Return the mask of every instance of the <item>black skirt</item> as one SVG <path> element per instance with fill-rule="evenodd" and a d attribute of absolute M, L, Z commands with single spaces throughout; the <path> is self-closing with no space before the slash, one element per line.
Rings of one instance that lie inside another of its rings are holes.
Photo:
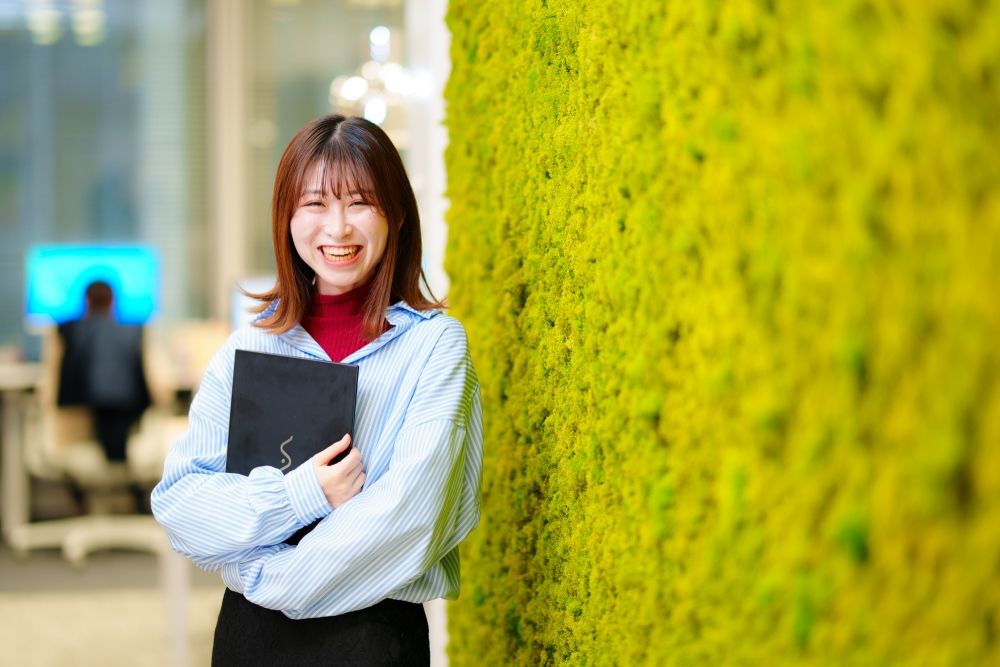
<path fill-rule="evenodd" d="M 215 631 L 212 659 L 213 667 L 332 665 L 352 667 L 385 666 L 428 666 L 430 662 L 428 624 L 421 604 L 386 599 L 369 608 L 331 617 L 293 620 L 278 611 L 263 608 L 246 600 L 244 596 L 226 589 Z"/>

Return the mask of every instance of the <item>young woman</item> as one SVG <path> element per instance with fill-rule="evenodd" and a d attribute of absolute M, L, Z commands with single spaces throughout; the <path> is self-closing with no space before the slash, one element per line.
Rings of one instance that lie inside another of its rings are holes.
<path fill-rule="evenodd" d="M 429 663 L 428 626 L 420 603 L 439 597 L 454 598 L 459 588 L 458 545 L 478 523 L 482 446 L 480 394 L 462 326 L 421 293 L 421 238 L 415 198 L 396 149 L 381 129 L 362 119 L 331 115 L 311 122 L 294 136 L 280 160 L 274 186 L 272 219 L 277 278 L 273 291 L 257 296 L 262 302 L 257 320 L 234 333 L 209 366 L 190 410 L 190 432 L 173 447 L 151 501 L 156 518 L 165 526 L 174 548 L 207 570 L 221 569 L 227 588 L 215 633 L 213 665 L 416 665 Z M 274 467 L 258 467 L 248 476 L 224 473 L 235 349 L 344 362 L 360 367 L 355 430 L 285 476 Z M 283 543 L 289 536 L 320 518 L 320 523 L 295 546 Z M 335 465 L 328 462 L 352 444 L 349 454 Z"/>

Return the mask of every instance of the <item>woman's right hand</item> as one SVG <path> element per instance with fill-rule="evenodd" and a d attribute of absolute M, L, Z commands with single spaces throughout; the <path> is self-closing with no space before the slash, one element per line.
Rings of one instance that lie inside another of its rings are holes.
<path fill-rule="evenodd" d="M 314 455 L 311 460 L 315 468 L 317 477 L 328 501 L 334 509 L 341 505 L 361 491 L 366 478 L 360 454 L 356 448 L 352 448 L 342 460 L 335 464 L 329 465 L 331 460 L 350 446 L 351 438 L 348 433 L 340 440 Z"/>

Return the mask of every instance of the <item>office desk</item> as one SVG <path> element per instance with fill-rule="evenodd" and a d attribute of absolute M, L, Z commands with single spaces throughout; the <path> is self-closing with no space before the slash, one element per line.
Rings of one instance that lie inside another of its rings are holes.
<path fill-rule="evenodd" d="M 22 553 L 31 547 L 35 537 L 25 530 L 30 520 L 30 495 L 29 480 L 24 459 L 24 446 L 26 426 L 24 417 L 34 399 L 34 392 L 41 374 L 41 364 L 17 363 L 2 363 L 0 367 L 0 396 L 3 410 L 2 435 L 2 489 L 0 493 L 0 516 L 4 540 L 16 551 Z M 62 540 L 51 541 L 55 536 L 41 535 L 45 546 L 58 546 Z"/>
<path fill-rule="evenodd" d="M 27 437 L 39 437 L 38 428 L 29 428 L 26 418 L 38 415 L 36 390 L 41 374 L 41 364 L 3 363 L 0 367 L 0 391 L 3 403 L 2 460 L 2 487 L 0 491 L 0 518 L 4 540 L 15 553 L 22 554 L 36 548 L 61 548 L 70 561 L 81 561 L 89 551 L 106 546 L 122 546 L 161 553 L 171 553 L 163 531 L 150 516 L 96 515 L 32 522 L 29 466 L 26 461 Z M 152 451 L 152 458 L 163 461 L 158 451 Z"/>

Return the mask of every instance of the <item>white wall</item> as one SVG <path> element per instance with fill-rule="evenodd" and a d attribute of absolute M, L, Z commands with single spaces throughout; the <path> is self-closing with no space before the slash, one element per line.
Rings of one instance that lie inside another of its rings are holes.
<path fill-rule="evenodd" d="M 424 270 L 434 295 L 441 298 L 448 293 L 449 281 L 443 265 L 447 231 L 444 219 L 447 202 L 444 196 L 446 181 L 444 162 L 444 152 L 448 139 L 444 123 L 444 107 L 443 90 L 450 71 L 450 36 L 444 20 L 447 7 L 447 0 L 406 0 L 406 26 L 407 64 L 418 81 L 418 92 L 411 101 L 408 117 L 408 167 L 422 217 L 422 233 L 424 256 Z"/>

